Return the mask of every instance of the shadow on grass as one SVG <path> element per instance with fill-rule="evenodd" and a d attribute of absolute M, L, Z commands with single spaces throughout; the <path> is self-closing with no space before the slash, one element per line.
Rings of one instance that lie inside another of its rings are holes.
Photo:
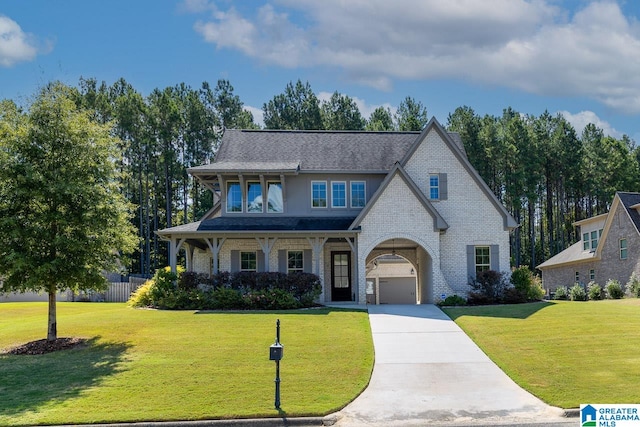
<path fill-rule="evenodd" d="M 83 347 L 40 355 L 0 355 L 0 414 L 14 416 L 27 411 L 36 411 L 39 407 L 54 402 L 59 402 L 77 397 L 81 392 L 100 383 L 104 378 L 123 370 L 122 363 L 129 345 L 122 343 L 98 343 L 99 337 L 93 337 Z"/>
<path fill-rule="evenodd" d="M 530 303 L 481 306 L 451 307 L 443 307 L 442 310 L 454 321 L 460 317 L 464 316 L 479 317 L 509 318 L 516 319 L 525 319 L 541 310 L 554 305 L 554 302 L 544 301 Z"/>

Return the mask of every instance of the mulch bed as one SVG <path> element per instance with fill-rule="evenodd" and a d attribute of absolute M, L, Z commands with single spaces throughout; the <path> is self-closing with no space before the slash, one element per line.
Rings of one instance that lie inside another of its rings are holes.
<path fill-rule="evenodd" d="M 17 355 L 38 355 L 43 354 L 80 347 L 85 345 L 87 340 L 83 338 L 59 338 L 54 341 L 48 341 L 44 339 L 34 341 L 12 348 L 5 352 L 6 354 Z"/>

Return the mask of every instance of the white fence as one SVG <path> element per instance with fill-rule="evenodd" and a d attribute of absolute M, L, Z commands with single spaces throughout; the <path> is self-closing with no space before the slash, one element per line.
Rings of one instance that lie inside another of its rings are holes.
<path fill-rule="evenodd" d="M 96 292 L 92 291 L 75 294 L 70 291 L 63 293 L 58 293 L 57 298 L 58 301 L 72 301 L 115 302 L 126 302 L 134 291 L 143 284 L 137 280 L 133 283 L 125 282 L 110 282 L 107 292 Z M 36 293 L 28 292 L 26 293 L 11 293 L 0 296 L 0 302 L 17 302 L 48 301 L 48 297 L 46 293 Z"/>

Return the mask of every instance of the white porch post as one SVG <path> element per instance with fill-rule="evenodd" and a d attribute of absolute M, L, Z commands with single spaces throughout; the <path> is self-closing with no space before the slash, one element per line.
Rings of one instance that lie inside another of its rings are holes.
<path fill-rule="evenodd" d="M 328 239 L 327 237 L 320 237 L 310 238 L 308 237 L 307 239 L 312 248 L 314 259 L 315 265 L 314 274 L 315 274 L 322 279 L 322 289 L 320 297 L 320 301 L 326 301 L 325 296 L 325 290 L 324 275 L 321 275 L 320 268 L 320 257 L 323 248 Z"/>
<path fill-rule="evenodd" d="M 212 274 L 217 274 L 219 271 L 219 262 L 218 258 L 219 252 L 226 239 L 227 238 L 219 238 L 215 237 L 210 239 L 208 238 L 204 239 L 208 246 L 212 254 L 213 264 L 213 269 Z"/>
<path fill-rule="evenodd" d="M 265 272 L 270 272 L 270 267 L 269 263 L 270 253 L 274 245 L 278 239 L 274 238 L 272 239 L 268 237 L 264 238 L 260 238 L 256 237 L 256 240 L 260 246 L 260 247 L 264 254 L 264 258 Z"/>
<path fill-rule="evenodd" d="M 193 259 L 194 249 L 195 249 L 192 245 L 188 244 L 185 246 L 186 264 L 186 271 L 190 272 L 193 271 Z"/>
<path fill-rule="evenodd" d="M 169 251 L 169 262 L 170 268 L 173 273 L 177 273 L 177 255 L 179 250 L 182 245 L 186 240 L 185 238 L 181 239 L 178 239 L 172 236 L 170 240 Z"/>

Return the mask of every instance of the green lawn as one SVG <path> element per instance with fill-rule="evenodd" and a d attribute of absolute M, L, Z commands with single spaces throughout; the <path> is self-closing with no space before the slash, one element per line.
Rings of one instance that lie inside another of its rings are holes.
<path fill-rule="evenodd" d="M 484 307 L 448 308 L 444 311 L 512 378 L 521 386 L 551 405 L 566 408 L 578 407 L 582 403 L 640 403 L 640 299 L 625 299 L 587 302 L 554 302 Z"/>
<path fill-rule="evenodd" d="M 373 366 L 373 344 L 366 312 L 334 309 L 319 309 L 277 312 L 212 312 L 136 310 L 117 303 L 58 303 L 58 337 L 87 337 L 91 343 L 89 347 L 37 356 L 0 355 L 0 425 L 64 424 L 164 420 L 323 415 L 341 408 L 357 396 L 367 385 Z M 47 303 L 0 303 L 0 349 L 46 337 Z M 268 348 L 275 340 L 275 324 L 278 317 L 281 321 L 281 340 L 284 346 L 284 357 L 281 363 L 281 413 L 274 409 L 275 363 L 268 360 Z"/>

